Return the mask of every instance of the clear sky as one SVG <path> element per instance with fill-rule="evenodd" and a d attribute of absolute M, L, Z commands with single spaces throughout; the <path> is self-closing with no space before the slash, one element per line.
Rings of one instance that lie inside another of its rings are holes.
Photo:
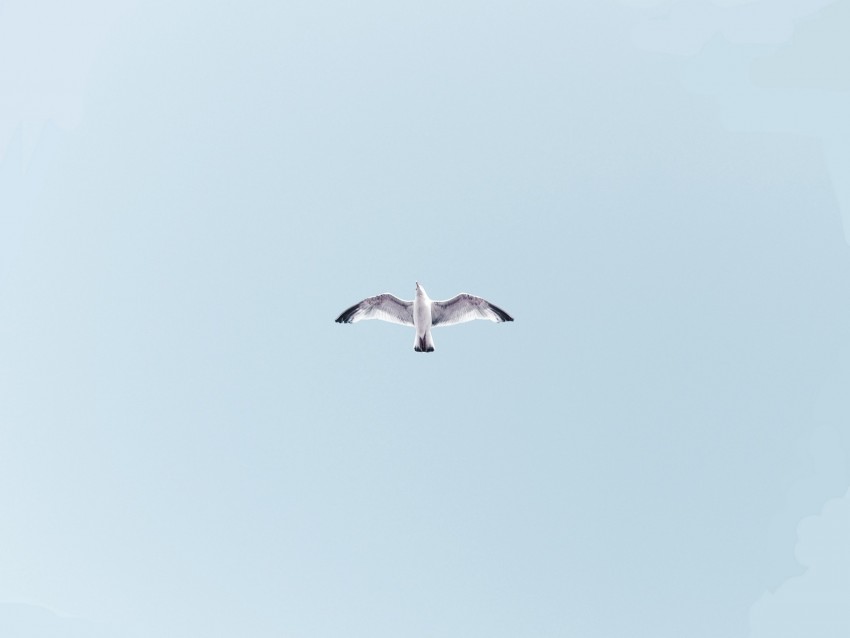
<path fill-rule="evenodd" d="M 0 12 L 0 635 L 27 638 L 467 638 L 471 637 L 834 638 L 850 635 L 850 245 L 850 88 L 846 74 L 850 0 L 545 2 L 64 2 L 5 0 Z M 512 324 L 476 323 L 435 331 L 436 353 L 414 354 L 410 329 L 375 321 L 341 326 L 332 321 L 347 305 L 382 291 L 411 299 L 417 279 L 436 300 L 464 291 L 485 296 L 516 317 Z"/>

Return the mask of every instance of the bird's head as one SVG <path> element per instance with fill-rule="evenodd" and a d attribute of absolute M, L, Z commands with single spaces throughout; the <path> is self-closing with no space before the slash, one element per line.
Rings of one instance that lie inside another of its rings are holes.
<path fill-rule="evenodd" d="M 421 294 L 424 293 L 424 289 L 420 284 L 419 282 L 416 282 L 415 287 L 416 285 L 416 289 L 415 289 L 417 294 Z"/>

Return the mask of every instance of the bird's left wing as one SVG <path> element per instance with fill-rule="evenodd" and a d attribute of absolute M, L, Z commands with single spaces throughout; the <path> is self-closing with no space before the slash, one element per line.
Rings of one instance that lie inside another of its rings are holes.
<path fill-rule="evenodd" d="M 514 321 L 512 317 L 503 310 L 484 299 L 467 293 L 462 293 L 448 300 L 432 302 L 432 326 L 451 325 L 479 319 L 484 319 L 496 322 Z"/>
<path fill-rule="evenodd" d="M 389 293 L 384 293 L 364 300 L 342 312 L 335 321 L 339 323 L 353 323 L 361 320 L 376 319 L 403 325 L 414 325 L 412 308 L 413 302 L 400 299 Z"/>

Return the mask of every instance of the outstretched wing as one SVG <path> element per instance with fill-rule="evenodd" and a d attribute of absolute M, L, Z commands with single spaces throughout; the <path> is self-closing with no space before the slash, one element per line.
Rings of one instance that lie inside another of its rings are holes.
<path fill-rule="evenodd" d="M 465 293 L 461 293 L 449 300 L 432 302 L 432 326 L 451 325 L 479 319 L 484 319 L 496 322 L 514 321 L 512 317 L 502 309 L 479 297 Z"/>
<path fill-rule="evenodd" d="M 414 302 L 402 300 L 389 293 L 385 293 L 365 299 L 342 312 L 335 321 L 339 323 L 353 323 L 363 320 L 376 319 L 403 325 L 414 325 L 412 308 Z"/>

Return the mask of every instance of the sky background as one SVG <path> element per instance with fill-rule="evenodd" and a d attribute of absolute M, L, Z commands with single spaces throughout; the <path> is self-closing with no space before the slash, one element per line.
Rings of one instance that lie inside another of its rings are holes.
<path fill-rule="evenodd" d="M 850 635 L 850 122 L 850 0 L 544 2 L 169 2 L 0 0 L 0 635 L 26 638 L 345 637 L 836 638 Z M 411 330 L 377 321 L 338 326 L 332 319 L 355 301 L 384 291 L 411 299 L 417 279 L 436 300 L 464 291 L 485 296 L 517 318 L 513 324 L 474 323 L 435 332 L 436 353 L 414 354 Z"/>

